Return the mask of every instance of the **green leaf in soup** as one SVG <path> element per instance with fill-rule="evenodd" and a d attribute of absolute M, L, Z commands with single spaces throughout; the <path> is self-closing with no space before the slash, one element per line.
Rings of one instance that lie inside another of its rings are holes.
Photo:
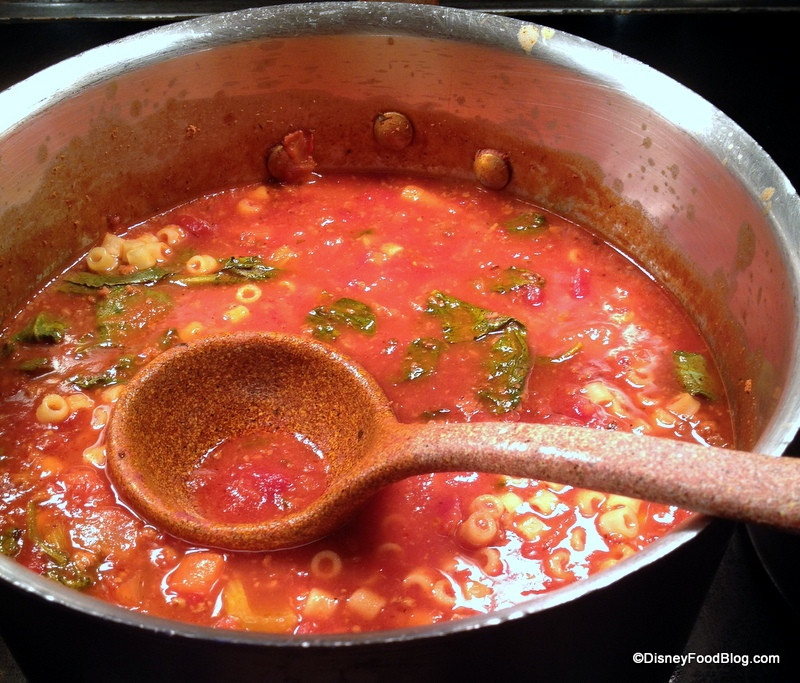
<path fill-rule="evenodd" d="M 310 311 L 307 317 L 307 321 L 312 327 L 312 334 L 319 339 L 335 340 L 345 329 L 351 329 L 367 335 L 374 334 L 376 326 L 376 318 L 374 313 L 368 305 L 350 298 L 343 297 L 328 305 L 321 305 Z"/>
<path fill-rule="evenodd" d="M 489 371 L 489 376 L 485 383 L 477 389 L 478 396 L 487 403 L 492 413 L 503 414 L 517 407 L 521 401 L 531 365 L 529 351 L 526 338 L 527 334 L 525 327 L 515 319 L 511 319 L 501 330 L 491 334 L 488 339 L 491 345 L 486 365 Z"/>
<path fill-rule="evenodd" d="M 522 399 L 531 366 L 530 354 L 527 344 L 527 331 L 524 324 L 512 317 L 488 310 L 436 290 L 428 299 L 426 312 L 439 318 L 445 339 L 449 343 L 472 342 L 481 344 L 484 355 L 483 366 L 487 373 L 486 377 L 482 378 L 476 389 L 478 395 L 495 415 L 505 413 L 517 407 Z"/>
<path fill-rule="evenodd" d="M 478 339 L 501 328 L 512 318 L 495 313 L 439 291 L 434 291 L 428 299 L 426 308 L 426 312 L 439 318 L 442 325 L 443 334 L 447 342 L 454 343 Z"/>
<path fill-rule="evenodd" d="M 227 259 L 223 264 L 222 271 L 237 275 L 243 279 L 250 280 L 266 280 L 272 277 L 280 270 L 274 266 L 264 263 L 260 257 L 252 256 L 245 257 L 234 257 Z"/>
<path fill-rule="evenodd" d="M 185 286 L 239 284 L 246 282 L 265 281 L 277 275 L 281 271 L 277 267 L 264 262 L 259 256 L 246 256 L 244 257 L 231 257 L 223 260 L 219 272 L 196 275 L 176 276 L 171 279 L 173 283 Z"/>
<path fill-rule="evenodd" d="M 69 378 L 69 382 L 78 388 L 85 390 L 101 387 L 111 386 L 126 381 L 132 376 L 135 369 L 135 359 L 131 356 L 122 356 L 115 365 L 100 374 L 91 376 L 77 375 Z"/>
<path fill-rule="evenodd" d="M 16 366 L 19 370 L 33 376 L 37 376 L 49 373 L 56 369 L 56 365 L 53 359 L 45 357 L 34 357 L 21 362 Z"/>
<path fill-rule="evenodd" d="M 444 346 L 444 342 L 435 338 L 417 338 L 408 345 L 401 369 L 401 378 L 406 381 L 412 381 L 431 374 L 435 369 Z"/>
<path fill-rule="evenodd" d="M 166 292 L 148 288 L 116 287 L 110 290 L 106 296 L 99 299 L 96 306 L 97 333 L 102 346 L 116 346 L 130 334 L 145 327 L 165 314 L 172 306 L 172 300 Z"/>
<path fill-rule="evenodd" d="M 21 550 L 24 533 L 24 530 L 17 528 L 10 528 L 0 532 L 0 553 L 10 557 L 15 557 Z"/>
<path fill-rule="evenodd" d="M 175 328 L 170 327 L 159 337 L 158 344 L 163 351 L 181 342 L 179 331 Z"/>
<path fill-rule="evenodd" d="M 524 268 L 519 268 L 515 266 L 511 266 L 490 277 L 491 290 L 503 294 L 532 286 L 540 288 L 544 287 L 545 281 L 543 277 L 534 272 Z"/>
<path fill-rule="evenodd" d="M 708 368 L 706 359 L 702 354 L 677 350 L 673 352 L 673 361 L 676 374 L 684 390 L 693 396 L 701 396 L 709 400 L 715 400 L 718 390 L 716 383 Z"/>
<path fill-rule="evenodd" d="M 150 268 L 137 271 L 127 274 L 104 274 L 85 271 L 71 274 L 65 278 L 62 291 L 78 293 L 85 293 L 85 289 L 94 290 L 101 289 L 105 287 L 111 288 L 129 285 L 141 285 L 154 284 L 171 274 L 171 271 L 162 267 L 155 266 Z"/>
<path fill-rule="evenodd" d="M 99 348 L 111 348 L 115 346 L 114 342 L 111 338 L 110 332 L 108 328 L 101 324 L 97 329 L 82 336 L 76 348 L 76 354 L 79 358 L 92 351 Z"/>
<path fill-rule="evenodd" d="M 23 343 L 34 344 L 56 344 L 63 340 L 67 328 L 67 324 L 46 312 L 41 312 L 23 329 L 14 336 L 14 341 Z"/>
<path fill-rule="evenodd" d="M 30 500 L 27 507 L 28 536 L 38 550 L 48 558 L 48 565 L 42 569 L 44 575 L 69 587 L 77 589 L 88 588 L 92 583 L 91 577 L 78 567 L 70 558 L 67 552 L 53 544 L 43 539 L 38 528 L 36 517 L 36 504 Z"/>
<path fill-rule="evenodd" d="M 506 231 L 513 234 L 520 234 L 537 236 L 542 234 L 548 229 L 548 223 L 545 215 L 534 211 L 530 211 L 518 215 L 503 222 L 503 226 Z"/>

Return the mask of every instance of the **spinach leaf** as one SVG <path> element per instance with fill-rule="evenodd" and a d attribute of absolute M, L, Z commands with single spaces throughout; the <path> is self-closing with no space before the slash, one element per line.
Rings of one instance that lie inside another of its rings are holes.
<path fill-rule="evenodd" d="M 307 321 L 312 327 L 312 333 L 316 338 L 334 340 L 346 329 L 349 328 L 368 335 L 374 334 L 376 326 L 376 318 L 371 308 L 367 305 L 351 298 L 344 297 L 337 300 L 330 305 L 321 305 L 310 311 L 307 317 Z"/>
<path fill-rule="evenodd" d="M 438 317 L 442 325 L 443 333 L 446 341 L 453 343 L 478 339 L 490 333 L 501 329 L 511 318 L 497 314 L 436 290 L 427 300 L 426 312 Z"/>
<path fill-rule="evenodd" d="M 135 359 L 131 356 L 122 356 L 115 365 L 99 375 L 89 376 L 85 376 L 77 375 L 69 378 L 68 381 L 75 386 L 84 390 L 114 385 L 127 380 L 132 376 L 135 365 Z"/>
<path fill-rule="evenodd" d="M 279 270 L 275 267 L 264 263 L 261 258 L 254 256 L 248 256 L 246 257 L 232 257 L 227 259 L 223 264 L 222 271 L 237 275 L 241 278 L 248 280 L 265 280 L 274 276 Z"/>
<path fill-rule="evenodd" d="M 517 407 L 521 401 L 531 363 L 526 337 L 527 331 L 524 324 L 512 317 L 487 310 L 438 291 L 429 296 L 426 311 L 440 319 L 445 340 L 451 343 L 471 341 L 490 345 L 484 363 L 487 374 L 485 381 L 477 389 L 477 394 L 488 406 L 491 411 L 497 414 L 507 412 Z"/>
<path fill-rule="evenodd" d="M 172 282 L 183 286 L 202 285 L 220 285 L 267 280 L 278 274 L 280 268 L 264 263 L 260 257 L 254 256 L 232 257 L 223 260 L 221 269 L 217 272 L 199 275 L 177 276 L 170 278 Z"/>
<path fill-rule="evenodd" d="M 701 396 L 710 400 L 715 400 L 717 392 L 717 387 L 708 369 L 705 358 L 702 354 L 682 351 L 673 351 L 673 360 L 676 374 L 684 390 L 693 396 Z"/>
<path fill-rule="evenodd" d="M 542 288 L 545 284 L 544 278 L 534 272 L 527 269 L 511 266 L 496 274 L 490 278 L 491 282 L 491 289 L 496 292 L 503 294 L 521 289 L 525 287 L 532 287 Z"/>
<path fill-rule="evenodd" d="M 518 320 L 510 319 L 500 332 L 495 333 L 497 337 L 492 345 L 486 364 L 490 374 L 485 384 L 477 390 L 478 396 L 486 402 L 493 413 L 502 414 L 514 409 L 521 401 L 530 367 L 530 360 L 526 337 L 526 329 Z"/>
<path fill-rule="evenodd" d="M 414 340 L 408 345 L 401 369 L 402 380 L 411 381 L 430 374 L 434 371 L 440 355 L 444 347 L 444 342 L 434 338 L 419 338 Z"/>
<path fill-rule="evenodd" d="M 0 553 L 10 557 L 14 557 L 20 552 L 22 545 L 22 541 L 24 533 L 23 529 L 13 528 L 9 528 L 0 533 Z"/>
<path fill-rule="evenodd" d="M 104 326 L 99 326 L 97 330 L 86 334 L 80 338 L 78 345 L 76 347 L 76 356 L 79 358 L 94 349 L 101 348 L 110 348 L 116 345 L 111 338 L 109 330 Z"/>
<path fill-rule="evenodd" d="M 14 336 L 14 341 L 17 342 L 33 344 L 54 344 L 62 341 L 67 327 L 63 321 L 59 320 L 45 312 L 41 312 L 22 330 Z"/>
<path fill-rule="evenodd" d="M 88 587 L 92 584 L 92 578 L 74 564 L 67 553 L 54 545 L 45 541 L 41 536 L 38 527 L 36 517 L 36 507 L 34 502 L 30 501 L 27 506 L 28 536 L 37 548 L 49 558 L 51 564 L 43 570 L 45 576 L 73 588 L 80 589 Z"/>
<path fill-rule="evenodd" d="M 161 267 L 155 266 L 150 268 L 137 271 L 127 274 L 104 274 L 88 272 L 75 273 L 67 276 L 61 289 L 68 292 L 82 294 L 89 290 L 95 290 L 107 287 L 111 288 L 129 285 L 141 285 L 154 284 L 169 275 L 171 271 Z"/>
<path fill-rule="evenodd" d="M 121 286 L 110 288 L 103 296 L 99 296 L 95 305 L 96 329 L 81 338 L 75 352 L 80 357 L 97 348 L 112 348 L 120 345 L 128 335 L 147 326 L 167 312 L 172 306 L 172 300 L 166 292 L 145 287 Z"/>
<path fill-rule="evenodd" d="M 166 292 L 146 288 L 114 287 L 106 295 L 98 300 L 95 313 L 98 326 L 97 335 L 98 346 L 118 346 L 124 338 L 135 331 L 143 328 L 154 320 L 166 313 L 172 306 L 172 300 Z"/>
<path fill-rule="evenodd" d="M 21 371 L 31 375 L 36 376 L 46 374 L 55 370 L 56 366 L 53 359 L 45 357 L 34 357 L 18 363 L 17 368 Z"/>

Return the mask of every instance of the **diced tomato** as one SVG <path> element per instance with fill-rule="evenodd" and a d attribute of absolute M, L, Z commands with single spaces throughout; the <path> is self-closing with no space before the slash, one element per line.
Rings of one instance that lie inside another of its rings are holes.
<path fill-rule="evenodd" d="M 108 482 L 101 479 L 96 470 L 87 466 L 77 466 L 64 469 L 58 475 L 64 489 L 65 501 L 69 511 L 90 507 L 98 508 L 107 505 L 113 504 L 114 498 Z"/>
<path fill-rule="evenodd" d="M 214 226 L 206 220 L 198 217 L 185 214 L 179 214 L 173 217 L 174 223 L 178 225 L 192 235 L 197 236 L 205 235 L 214 232 Z"/>
<path fill-rule="evenodd" d="M 527 284 L 519 288 L 519 298 L 533 306 L 541 306 L 544 302 L 544 292 L 542 288 L 534 284 Z"/>
<path fill-rule="evenodd" d="M 589 270 L 580 266 L 573 275 L 571 283 L 572 287 L 571 294 L 574 299 L 584 299 L 590 295 L 590 289 Z"/>

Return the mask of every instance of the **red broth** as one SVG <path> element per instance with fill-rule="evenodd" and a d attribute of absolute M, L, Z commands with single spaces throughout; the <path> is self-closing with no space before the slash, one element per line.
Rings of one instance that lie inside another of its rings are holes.
<path fill-rule="evenodd" d="M 247 434 L 219 444 L 205 455 L 186 483 L 193 497 L 192 502 L 203 516 L 219 522 L 236 523 L 262 522 L 272 520 L 307 507 L 325 491 L 327 480 L 327 469 L 323 454 L 299 434 L 291 434 L 281 431 L 266 431 Z"/>
<path fill-rule="evenodd" d="M 458 183 L 412 178 L 330 175 L 300 185 L 243 187 L 200 199 L 104 240 L 105 245 L 42 291 L 6 332 L 0 379 L 0 549 L 30 569 L 125 608 L 214 627 L 284 633 L 351 632 L 402 627 L 458 619 L 511 606 L 582 579 L 628 557 L 689 518 L 688 511 L 550 482 L 461 472 L 414 477 L 378 494 L 346 528 L 309 546 L 273 553 L 239 553 L 195 547 L 160 532 L 119 501 L 104 472 L 104 428 L 125 381 L 170 345 L 233 330 L 270 330 L 317 336 L 361 362 L 385 389 L 400 420 L 520 420 L 649 433 L 722 446 L 732 442 L 730 414 L 706 345 L 677 304 L 636 265 L 589 232 L 509 196 Z M 248 515 L 246 500 L 266 508 L 286 505 L 289 491 L 322 485 L 313 447 L 293 442 L 304 462 L 288 456 L 279 468 L 221 445 L 222 475 L 204 500 L 231 515 Z M 193 475 L 199 492 L 210 475 L 201 468 Z"/>

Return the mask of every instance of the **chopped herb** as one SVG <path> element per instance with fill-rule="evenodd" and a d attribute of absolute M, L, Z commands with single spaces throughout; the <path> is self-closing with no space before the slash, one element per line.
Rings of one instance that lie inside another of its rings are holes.
<path fill-rule="evenodd" d="M 542 288 L 545 284 L 544 278 L 532 271 L 522 268 L 512 266 L 491 277 L 492 283 L 491 289 L 496 292 L 504 294 L 509 292 L 514 291 L 527 287 L 533 287 Z"/>
<path fill-rule="evenodd" d="M 491 343 L 485 363 L 488 374 L 487 381 L 476 390 L 480 398 L 489 404 L 490 410 L 495 413 L 504 413 L 517 407 L 522 398 L 531 364 L 526 338 L 527 332 L 525 326 L 519 321 L 509 316 L 495 313 L 437 291 L 429 297 L 426 311 L 440 318 L 445 339 L 451 343 L 471 341 Z"/>
<path fill-rule="evenodd" d="M 541 355 L 536 357 L 536 363 L 551 363 L 558 364 L 569 360 L 577 355 L 582 349 L 582 342 L 579 341 L 571 347 L 560 354 L 556 356 L 545 356 Z"/>
<path fill-rule="evenodd" d="M 41 538 L 36 519 L 36 507 L 34 502 L 30 501 L 27 506 L 28 536 L 37 548 L 49 558 L 51 565 L 43 570 L 44 575 L 69 587 L 79 589 L 86 588 L 92 584 L 92 578 L 74 564 L 67 553 Z"/>
<path fill-rule="evenodd" d="M 78 388 L 86 390 L 101 387 L 114 385 L 127 380 L 133 375 L 132 371 L 136 365 L 133 356 L 122 356 L 115 365 L 99 375 L 91 376 L 76 376 L 70 377 L 68 381 Z"/>
<path fill-rule="evenodd" d="M 48 373 L 57 369 L 53 359 L 45 357 L 34 357 L 21 362 L 17 365 L 18 369 L 28 374 L 36 376 Z"/>
<path fill-rule="evenodd" d="M 315 337 L 322 339 L 336 339 L 346 327 L 367 334 L 374 334 L 376 323 L 375 315 L 369 306 L 353 299 L 344 297 L 339 299 L 329 306 L 325 305 L 319 306 L 311 311 L 307 317 L 307 322 L 312 325 L 312 332 Z"/>
<path fill-rule="evenodd" d="M 403 380 L 411 381 L 430 374 L 434 371 L 440 355 L 444 347 L 444 342 L 434 338 L 419 338 L 412 341 L 408 346 L 401 370 Z"/>
<path fill-rule="evenodd" d="M 42 344 L 52 344 L 59 343 L 63 339 L 66 329 L 66 324 L 62 321 L 56 319 L 45 312 L 42 312 L 22 330 L 14 336 L 14 341 L 23 343 Z"/>
<path fill-rule="evenodd" d="M 168 270 L 158 266 L 125 274 L 104 274 L 88 272 L 81 272 L 72 274 L 65 278 L 65 283 L 61 290 L 71 293 L 84 293 L 88 290 L 97 290 L 105 287 L 114 288 L 129 285 L 145 285 L 154 284 L 172 273 Z"/>
<path fill-rule="evenodd" d="M 215 285 L 234 284 L 251 281 L 264 281 L 273 277 L 280 271 L 277 267 L 264 263 L 260 257 L 254 256 L 232 257 L 223 260 L 221 269 L 214 273 L 175 277 L 171 279 L 173 283 L 185 286 L 198 285 Z"/>
<path fill-rule="evenodd" d="M 10 557 L 14 557 L 19 553 L 21 549 L 24 532 L 22 529 L 14 528 L 9 528 L 0 533 L 0 553 Z"/>
<path fill-rule="evenodd" d="M 713 379 L 707 368 L 706 359 L 702 354 L 682 351 L 673 351 L 673 360 L 677 376 L 685 391 L 693 396 L 701 396 L 710 400 L 716 400 L 717 388 Z"/>
<path fill-rule="evenodd" d="M 504 222 L 503 226 L 507 232 L 521 234 L 538 235 L 543 233 L 548 227 L 546 216 L 536 212 L 526 212 Z"/>

